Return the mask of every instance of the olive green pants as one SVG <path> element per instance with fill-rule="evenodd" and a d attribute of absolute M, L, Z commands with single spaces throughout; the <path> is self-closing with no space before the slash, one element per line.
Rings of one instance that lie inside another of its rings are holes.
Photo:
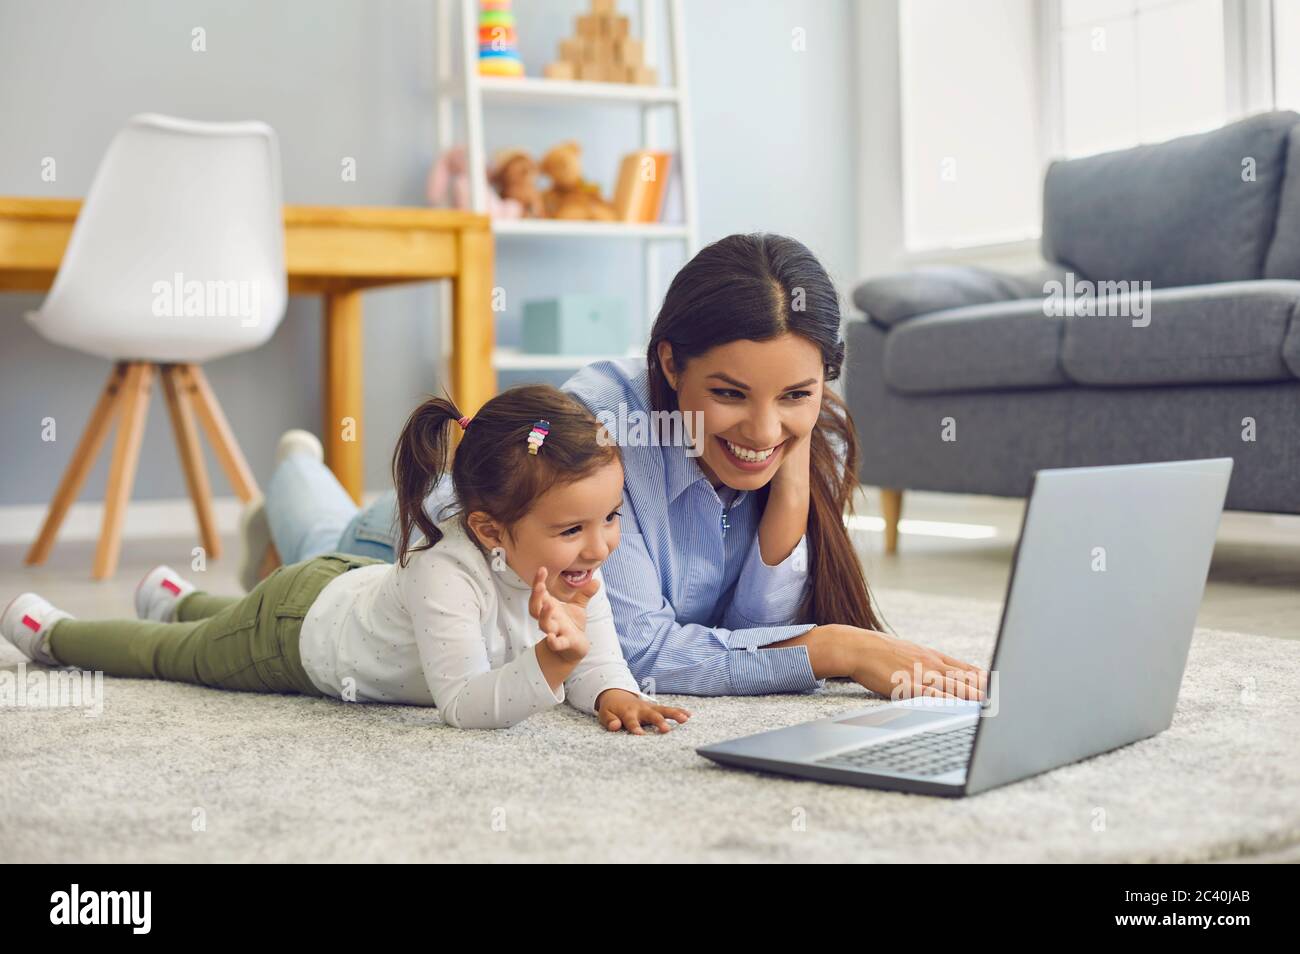
<path fill-rule="evenodd" d="M 321 695 L 302 667 L 299 646 L 301 623 L 313 602 L 328 583 L 350 569 L 383 561 L 336 552 L 277 569 L 244 597 L 222 597 L 194 591 L 179 602 L 175 622 L 61 619 L 51 630 L 47 647 L 62 665 L 127 677 L 164 679 L 240 691 Z"/>

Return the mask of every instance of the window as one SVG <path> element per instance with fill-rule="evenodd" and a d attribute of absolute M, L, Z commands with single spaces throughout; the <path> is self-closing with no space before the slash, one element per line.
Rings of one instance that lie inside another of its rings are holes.
<path fill-rule="evenodd" d="M 899 0 L 904 245 L 915 258 L 942 259 L 950 249 L 991 245 L 1036 236 L 1039 223 L 1039 193 L 1044 165 L 1048 159 L 1092 154 L 1216 128 L 1244 114 L 1272 108 L 1300 110 L 1300 0 L 979 0 Z"/>
<path fill-rule="evenodd" d="M 1020 240 L 1035 235 L 1039 224 L 1038 71 L 1035 47 L 1034 0 L 983 0 L 972 4 L 943 0 L 901 0 L 899 9 L 904 239 L 909 251 Z"/>
<path fill-rule="evenodd" d="M 1274 0 L 1272 12 L 1273 18 L 1275 103 L 1278 109 L 1290 109 L 1300 111 L 1300 3 L 1295 0 Z"/>
<path fill-rule="evenodd" d="M 1059 11 L 1060 147 L 1065 156 L 1077 156 L 1172 138 L 1187 133 L 1211 129 L 1228 121 L 1223 0 L 1061 0 Z"/>

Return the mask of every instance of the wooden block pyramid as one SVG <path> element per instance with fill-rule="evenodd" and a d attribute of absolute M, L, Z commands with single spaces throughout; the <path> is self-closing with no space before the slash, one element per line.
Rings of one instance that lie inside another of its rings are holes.
<path fill-rule="evenodd" d="M 479 55 L 478 71 L 481 76 L 524 76 L 524 70 L 518 51 L 514 16 L 511 9 L 511 0 L 480 0 L 478 25 Z"/>
<path fill-rule="evenodd" d="M 627 83 L 654 85 L 657 81 L 656 69 L 645 65 L 642 42 L 630 37 L 630 19 L 617 13 L 615 0 L 592 0 L 591 12 L 577 17 L 575 35 L 559 42 L 559 60 L 544 67 L 545 78 Z"/>

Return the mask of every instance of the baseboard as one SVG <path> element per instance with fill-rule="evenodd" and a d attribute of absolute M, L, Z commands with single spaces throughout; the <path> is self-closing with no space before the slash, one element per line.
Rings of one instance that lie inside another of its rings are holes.
<path fill-rule="evenodd" d="M 167 538 L 189 533 L 198 534 L 193 505 L 188 498 L 131 501 L 127 508 L 123 524 L 123 539 Z M 31 543 L 36 537 L 45 518 L 47 504 L 0 506 L 0 544 Z M 98 541 L 105 506 L 99 501 L 75 502 L 69 510 L 58 535 L 58 541 Z M 228 535 L 236 532 L 242 505 L 238 497 L 231 496 L 213 499 L 214 520 L 219 534 Z"/>
<path fill-rule="evenodd" d="M 123 524 L 123 539 L 154 539 L 193 535 L 197 541 L 198 533 L 193 506 L 188 497 L 129 502 Z M 47 504 L 0 506 L 0 544 L 29 544 L 35 540 L 47 511 Z M 101 501 L 75 502 L 68 512 L 57 538 L 61 541 L 95 541 L 99 539 L 104 507 Z M 236 496 L 213 498 L 213 509 L 217 532 L 223 536 L 236 534 L 243 505 Z M 372 502 L 380 493 L 371 491 L 363 494 L 363 505 Z"/>

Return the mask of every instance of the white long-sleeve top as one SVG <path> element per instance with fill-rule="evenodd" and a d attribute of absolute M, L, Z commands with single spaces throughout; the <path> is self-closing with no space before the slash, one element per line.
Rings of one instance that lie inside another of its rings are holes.
<path fill-rule="evenodd" d="M 433 548 L 413 553 L 407 565 L 377 564 L 350 570 L 329 583 L 312 604 L 300 630 L 301 662 L 312 681 L 325 695 L 357 701 L 436 705 L 445 723 L 461 728 L 505 728 L 564 701 L 581 711 L 594 714 L 597 697 L 608 688 L 621 688 L 644 698 L 623 657 L 603 582 L 587 608 L 586 635 L 591 649 L 557 691 L 553 691 L 542 673 L 534 647 L 544 636 L 527 610 L 531 587 L 504 563 L 497 572 L 454 517 L 438 525 L 445 535 Z"/>

